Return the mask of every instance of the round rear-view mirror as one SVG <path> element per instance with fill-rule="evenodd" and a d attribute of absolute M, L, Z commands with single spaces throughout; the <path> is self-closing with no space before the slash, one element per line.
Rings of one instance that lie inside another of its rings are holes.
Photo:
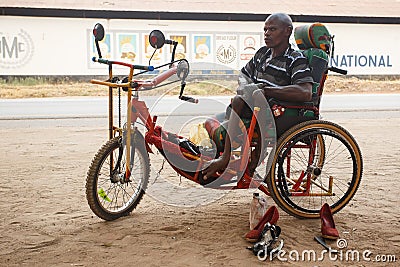
<path fill-rule="evenodd" d="M 177 75 L 180 80 L 185 80 L 187 77 L 189 73 L 189 64 L 187 60 L 185 59 L 184 59 L 180 61 L 179 62 L 177 66 Z"/>
<path fill-rule="evenodd" d="M 96 41 L 100 41 L 103 40 L 104 36 L 104 27 L 99 23 L 98 23 L 94 26 L 93 30 L 93 34 L 95 38 Z"/>
<path fill-rule="evenodd" d="M 154 30 L 150 33 L 149 38 L 149 42 L 152 47 L 156 49 L 160 48 L 164 45 L 165 41 L 165 37 L 163 33 L 159 30 Z"/>

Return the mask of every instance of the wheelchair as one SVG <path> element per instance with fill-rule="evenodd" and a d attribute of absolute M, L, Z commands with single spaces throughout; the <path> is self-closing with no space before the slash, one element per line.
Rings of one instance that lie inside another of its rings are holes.
<path fill-rule="evenodd" d="M 304 103 L 294 103 L 271 100 L 269 105 L 281 113 L 274 118 L 278 137 L 270 153 L 268 168 L 264 173 L 254 173 L 262 182 L 258 185 L 258 189 L 271 196 L 277 205 L 285 212 L 299 218 L 319 218 L 319 212 L 322 205 L 328 203 L 333 213 L 337 213 L 347 205 L 356 193 L 361 181 L 363 166 L 362 154 L 356 140 L 348 131 L 338 124 L 320 119 L 319 106 L 325 83 L 329 71 L 346 74 L 346 71 L 333 67 L 328 67 L 329 58 L 333 50 L 333 39 L 323 24 L 316 23 L 296 28 L 294 34 L 299 48 L 308 59 L 314 83 L 312 101 Z M 260 156 L 260 134 L 256 128 L 250 146 L 255 157 Z M 308 39 L 312 34 L 304 34 L 304 31 L 314 31 L 314 37 L 317 41 Z M 215 134 L 210 134 L 210 138 L 216 141 Z"/>

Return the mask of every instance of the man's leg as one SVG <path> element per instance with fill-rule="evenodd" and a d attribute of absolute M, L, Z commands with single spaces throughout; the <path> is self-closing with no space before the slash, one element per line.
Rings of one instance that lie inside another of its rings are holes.
<path fill-rule="evenodd" d="M 235 96 L 232 101 L 232 111 L 228 122 L 228 126 L 227 133 L 225 139 L 224 150 L 219 158 L 212 160 L 207 168 L 203 170 L 204 180 L 218 172 L 225 170 L 229 163 L 230 158 L 231 154 L 231 137 L 234 138 L 239 135 L 239 131 L 240 127 L 239 126 L 240 120 L 239 115 L 245 106 L 245 102 L 243 100 L 240 96 Z"/>

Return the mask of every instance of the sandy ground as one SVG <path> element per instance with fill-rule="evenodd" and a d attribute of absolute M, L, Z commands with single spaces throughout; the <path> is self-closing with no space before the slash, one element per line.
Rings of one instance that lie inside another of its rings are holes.
<path fill-rule="evenodd" d="M 232 191 L 217 201 L 193 209 L 167 205 L 147 195 L 130 216 L 111 222 L 105 222 L 95 216 L 88 207 L 85 196 L 85 179 L 90 162 L 98 149 L 107 139 L 106 127 L 89 125 L 73 127 L 54 126 L 48 122 L 37 128 L 21 123 L 13 127 L 0 127 L 1 142 L 0 173 L 2 184 L 0 188 L 0 266 L 86 266 L 101 265 L 138 266 L 249 266 L 265 265 L 290 266 L 397 266 L 400 259 L 400 211 L 399 204 L 400 138 L 398 134 L 400 119 L 396 118 L 379 120 L 367 119 L 344 119 L 337 121 L 354 135 L 362 149 L 364 160 L 364 173 L 361 185 L 355 197 L 347 207 L 335 216 L 337 228 L 348 244 L 347 250 L 359 251 L 360 260 L 343 257 L 335 260 L 325 256 L 323 261 L 294 261 L 289 259 L 288 253 L 296 249 L 301 255 L 304 250 L 314 250 L 318 257 L 324 248 L 312 239 L 320 233 L 320 220 L 300 220 L 290 216 L 281 211 L 278 223 L 282 229 L 287 262 L 277 259 L 271 263 L 259 261 L 251 252 L 245 249 L 249 244 L 242 237 L 248 230 L 248 218 L 251 192 L 244 190 Z M 366 261 L 362 256 L 368 249 L 371 253 L 366 255 L 373 261 L 377 255 L 386 256 L 387 261 L 395 254 L 398 263 L 375 263 Z M 269 205 L 274 205 L 273 200 L 268 198 Z M 331 246 L 336 247 L 336 242 L 329 242 Z M 173 173 L 166 167 L 165 172 Z"/>

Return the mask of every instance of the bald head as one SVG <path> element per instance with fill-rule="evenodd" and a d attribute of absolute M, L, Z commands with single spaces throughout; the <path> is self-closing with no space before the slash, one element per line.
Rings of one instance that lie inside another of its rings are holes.
<path fill-rule="evenodd" d="M 274 21 L 278 23 L 282 26 L 285 27 L 289 27 L 293 28 L 293 25 L 292 20 L 289 15 L 288 15 L 284 13 L 274 13 L 267 17 L 266 22 L 269 21 Z"/>

